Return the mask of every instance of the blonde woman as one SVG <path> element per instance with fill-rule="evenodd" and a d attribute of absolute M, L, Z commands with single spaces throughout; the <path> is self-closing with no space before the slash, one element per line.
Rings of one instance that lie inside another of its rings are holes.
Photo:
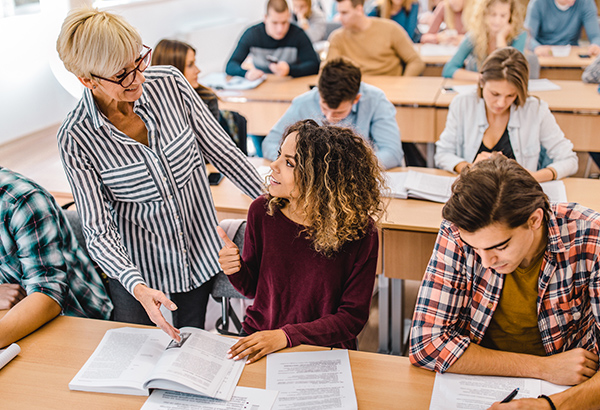
<path fill-rule="evenodd" d="M 466 27 L 464 23 L 466 19 L 470 1 L 468 0 L 444 0 L 436 6 L 434 10 L 431 23 L 428 32 L 423 34 L 420 41 L 422 43 L 448 44 L 458 45 L 462 40 L 466 31 Z M 440 31 L 442 21 L 445 25 L 445 30 Z"/>
<path fill-rule="evenodd" d="M 313 44 L 314 43 L 320 41 L 325 40 L 326 32 L 327 30 L 325 14 L 318 8 L 312 8 L 312 0 L 292 0 L 292 22 L 293 22 L 303 29 Z"/>
<path fill-rule="evenodd" d="M 380 0 L 376 6 L 367 14 L 370 17 L 379 17 L 393 20 L 403 27 L 411 38 L 412 42 L 419 42 L 420 37 L 420 33 L 417 28 L 417 24 L 419 8 L 418 0 Z"/>
<path fill-rule="evenodd" d="M 523 28 L 524 16 L 524 10 L 519 0 L 481 0 L 475 7 L 468 25 L 468 31 L 454 56 L 444 67 L 442 75 L 447 78 L 478 81 L 480 77 L 478 71 L 484 60 L 496 49 L 512 46 L 523 53 L 527 35 Z"/>

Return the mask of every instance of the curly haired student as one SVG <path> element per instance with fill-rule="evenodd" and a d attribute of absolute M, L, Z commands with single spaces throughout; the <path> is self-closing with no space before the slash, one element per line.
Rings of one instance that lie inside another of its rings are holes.
<path fill-rule="evenodd" d="M 312 120 L 304 120 L 294 124 L 285 132 L 278 159 L 272 163 L 267 193 L 254 201 L 250 208 L 242 257 L 237 248 L 219 227 L 219 233 L 225 244 L 219 254 L 219 262 L 233 285 L 243 294 L 254 299 L 254 304 L 248 308 L 241 339 L 230 350 L 230 358 L 239 359 L 248 356 L 249 364 L 274 351 L 301 344 L 319 345 L 351 349 L 357 349 L 357 336 L 367 321 L 376 271 L 378 248 L 378 237 L 374 219 L 382 212 L 381 190 L 383 179 L 377 160 L 369 146 L 350 129 L 326 125 L 320 126 Z"/>

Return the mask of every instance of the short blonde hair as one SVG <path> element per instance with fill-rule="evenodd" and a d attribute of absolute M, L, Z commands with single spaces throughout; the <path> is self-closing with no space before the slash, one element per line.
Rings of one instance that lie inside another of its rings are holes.
<path fill-rule="evenodd" d="M 57 51 L 67 70 L 79 77 L 91 79 L 93 74 L 104 77 L 110 77 L 116 74 L 139 56 L 142 45 L 141 35 L 123 18 L 114 14 L 91 8 L 77 8 L 70 11 L 63 23 L 57 42 Z"/>

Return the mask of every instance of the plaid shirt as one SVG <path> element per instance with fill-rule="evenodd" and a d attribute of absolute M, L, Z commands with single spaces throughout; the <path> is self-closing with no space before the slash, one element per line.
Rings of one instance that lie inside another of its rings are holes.
<path fill-rule="evenodd" d="M 480 344 L 500 299 L 505 276 L 483 266 L 480 258 L 473 249 L 462 241 L 457 227 L 447 221 L 443 221 L 419 292 L 413 320 L 411 334 L 410 359 L 413 364 L 443 373 L 459 358 L 472 342 Z M 539 278 L 537 304 L 539 330 L 546 353 L 550 355 L 579 347 L 598 353 L 597 333 L 600 322 L 600 214 L 577 204 L 553 204 L 548 227 L 548 241 Z"/>
<path fill-rule="evenodd" d="M 38 291 L 45 294 L 57 302 L 65 315 L 104 319 L 108 319 L 112 310 L 112 304 L 106 293 L 103 283 L 86 255 L 79 246 L 64 215 L 52 196 L 38 185 L 18 174 L 0 167 L 0 284 L 10 283 L 22 286 L 28 295 Z"/>

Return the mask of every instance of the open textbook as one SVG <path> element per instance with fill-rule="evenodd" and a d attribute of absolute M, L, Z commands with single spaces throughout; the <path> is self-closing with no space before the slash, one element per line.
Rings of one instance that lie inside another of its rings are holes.
<path fill-rule="evenodd" d="M 453 176 L 443 176 L 410 170 L 406 172 L 386 172 L 386 182 L 389 189 L 385 196 L 403 199 L 411 198 L 420 199 L 443 203 L 447 202 L 451 195 L 451 187 L 456 178 Z M 543 190 L 546 194 L 551 202 L 567 202 L 566 189 L 562 180 L 545 182 L 540 184 Z"/>
<path fill-rule="evenodd" d="M 4 349 L 0 349 L 0 369 L 3 367 L 15 357 L 20 353 L 20 348 L 17 344 L 13 343 Z"/>
<path fill-rule="evenodd" d="M 560 386 L 538 379 L 491 376 L 480 376 L 445 373 L 446 374 L 436 374 L 435 381 L 429 410 L 472 409 L 487 409 L 495 402 L 501 401 L 516 388 L 520 388 L 515 399 L 528 398 L 535 398 L 541 394 L 550 395 L 566 390 L 569 386 Z"/>
<path fill-rule="evenodd" d="M 259 85 L 266 79 L 266 74 L 257 79 L 252 81 L 248 80 L 244 77 L 234 76 L 228 79 L 227 73 L 220 72 L 210 73 L 200 78 L 199 81 L 202 85 L 218 90 L 234 90 L 238 91 L 251 89 L 255 88 Z"/>
<path fill-rule="evenodd" d="M 236 387 L 233 397 L 230 401 L 226 401 L 185 393 L 163 390 L 154 390 L 141 409 L 142 410 L 246 410 L 271 410 L 276 399 L 278 392 L 276 391 L 244 387 Z"/>
<path fill-rule="evenodd" d="M 68 385 L 71 390 L 138 395 L 149 395 L 149 389 L 164 389 L 207 396 L 230 401 L 246 360 L 234 361 L 226 358 L 226 352 L 235 343 L 236 339 L 215 335 L 200 329 L 188 327 L 181 328 L 181 342 L 177 343 L 161 330 L 126 327 L 108 330 L 97 348 L 81 369 Z"/>

